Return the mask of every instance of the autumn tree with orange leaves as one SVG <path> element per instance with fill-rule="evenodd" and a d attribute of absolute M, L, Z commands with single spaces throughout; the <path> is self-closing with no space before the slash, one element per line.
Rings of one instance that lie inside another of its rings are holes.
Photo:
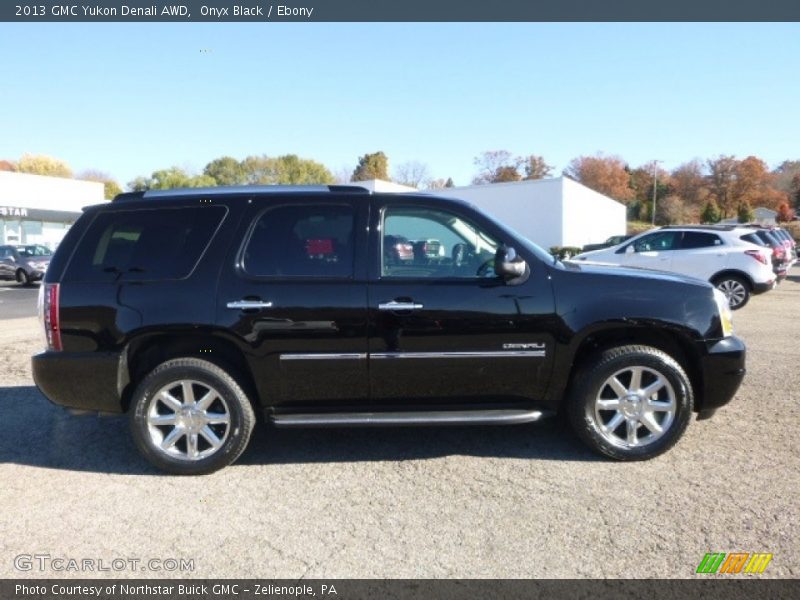
<path fill-rule="evenodd" d="M 630 186 L 630 176 L 626 164 L 620 157 L 612 156 L 594 155 L 596 156 L 581 156 L 572 160 L 569 165 L 563 172 L 563 174 L 594 190 L 626 204 L 635 199 L 635 192 Z"/>

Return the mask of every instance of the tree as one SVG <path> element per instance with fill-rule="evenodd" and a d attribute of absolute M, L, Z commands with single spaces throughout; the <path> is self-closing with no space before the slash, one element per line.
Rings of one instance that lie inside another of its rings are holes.
<path fill-rule="evenodd" d="M 139 177 L 128 183 L 128 187 L 133 191 L 143 191 L 151 189 L 166 189 L 185 188 L 212 187 L 216 185 L 216 181 L 211 177 L 207 175 L 196 175 L 192 176 L 188 174 L 182 169 L 178 167 L 173 167 L 153 172 L 150 178 Z"/>
<path fill-rule="evenodd" d="M 16 167 L 14 163 L 10 161 L 6 160 L 0 160 L 0 171 L 16 171 Z"/>
<path fill-rule="evenodd" d="M 721 219 L 720 211 L 716 201 L 714 198 L 710 198 L 707 202 L 703 211 L 701 215 L 701 219 L 703 223 L 711 223 L 711 224 L 719 222 Z"/>
<path fill-rule="evenodd" d="M 777 189 L 793 195 L 797 190 L 795 182 L 800 176 L 800 160 L 791 161 L 787 160 L 782 163 L 772 172 L 773 182 L 773 186 Z"/>
<path fill-rule="evenodd" d="M 388 157 L 381 151 L 370 154 L 366 154 L 359 158 L 358 164 L 352 174 L 351 181 L 365 181 L 375 179 L 389 180 L 389 176 Z"/>
<path fill-rule="evenodd" d="M 287 154 L 273 159 L 275 162 L 276 179 L 275 183 L 288 185 L 319 184 L 324 184 L 326 185 L 334 183 L 334 177 L 326 167 L 320 163 L 309 159 L 303 159 L 293 154 Z"/>
<path fill-rule="evenodd" d="M 524 158 L 523 163 L 525 174 L 524 180 L 533 180 L 546 178 L 550 176 L 553 168 L 552 166 L 547 164 L 542 156 L 534 155 L 530 155 Z"/>
<path fill-rule="evenodd" d="M 720 207 L 723 218 L 738 212 L 739 204 L 748 203 L 752 206 L 778 207 L 781 203 L 789 201 L 789 195 L 784 191 L 779 190 L 773 187 L 774 175 L 768 171 L 767 165 L 760 159 L 754 156 L 750 156 L 740 161 L 731 156 L 722 156 L 708 162 L 710 172 L 708 178 L 710 195 L 715 198 Z"/>
<path fill-rule="evenodd" d="M 707 182 L 703 164 L 700 160 L 694 159 L 675 168 L 670 175 L 670 193 L 674 194 L 682 198 L 684 202 L 687 206 L 696 207 L 702 206 L 708 194 Z"/>
<path fill-rule="evenodd" d="M 454 186 L 455 188 L 454 183 L 451 177 L 448 177 L 447 181 L 446 179 L 445 186 L 443 187 L 449 188 L 453 188 Z"/>
<path fill-rule="evenodd" d="M 24 154 L 17 164 L 17 172 L 56 177 L 73 178 L 73 173 L 70 167 L 63 161 L 44 155 L 36 155 Z"/>
<path fill-rule="evenodd" d="M 240 185 L 246 183 L 246 179 L 244 169 L 241 162 L 229 156 L 223 156 L 208 163 L 204 169 L 204 174 L 214 179 L 218 185 Z"/>
<path fill-rule="evenodd" d="M 279 157 L 257 156 L 249 156 L 242 163 L 245 183 L 252 184 L 271 185 L 276 184 L 289 185 L 312 184 L 334 184 L 335 178 L 325 166 L 312 160 L 304 159 L 292 154 L 288 154 Z"/>
<path fill-rule="evenodd" d="M 424 163 L 417 161 L 410 161 L 400 165 L 396 168 L 394 180 L 400 184 L 416 188 L 422 187 L 430 178 L 428 166 Z"/>
<path fill-rule="evenodd" d="M 800 173 L 793 177 L 791 184 L 790 194 L 794 202 L 796 208 L 800 208 Z"/>
<path fill-rule="evenodd" d="M 495 150 L 493 151 L 485 151 L 479 156 L 474 158 L 473 163 L 480 168 L 479 173 L 473 178 L 472 183 L 477 185 L 511 181 L 520 181 L 522 177 L 518 170 L 522 163 L 522 159 L 513 157 L 511 153 L 505 150 Z"/>
<path fill-rule="evenodd" d="M 785 223 L 794 220 L 795 216 L 795 211 L 790 207 L 788 203 L 784 202 L 779 205 L 776 217 L 776 221 Z"/>
<path fill-rule="evenodd" d="M 749 223 L 755 220 L 755 216 L 753 210 L 749 202 L 746 200 L 739 204 L 737 211 L 737 219 L 739 223 Z"/>
<path fill-rule="evenodd" d="M 112 199 L 118 194 L 122 193 L 122 190 L 118 183 L 108 174 L 97 170 L 85 170 L 77 178 L 82 180 L 102 183 L 104 186 L 104 199 Z"/>
<path fill-rule="evenodd" d="M 683 200 L 679 197 L 675 195 L 668 195 L 662 199 L 658 200 L 656 210 L 656 218 L 659 224 L 679 224 L 684 223 L 688 220 Z"/>
<path fill-rule="evenodd" d="M 734 156 L 721 155 L 716 159 L 709 159 L 707 163 L 709 174 L 707 179 L 710 196 L 714 199 L 719 209 L 721 218 L 725 218 L 731 215 L 738 204 L 736 194 L 736 180 L 737 162 Z"/>
<path fill-rule="evenodd" d="M 620 157 L 597 155 L 595 156 L 581 156 L 572 160 L 563 174 L 576 180 L 594 190 L 624 203 L 628 203 L 636 197 L 634 191 L 630 186 L 630 176 L 625 163 Z"/>
<path fill-rule="evenodd" d="M 652 162 L 629 171 L 630 186 L 633 191 L 635 199 L 639 206 L 647 212 L 646 220 L 652 220 L 654 177 L 654 166 Z M 665 198 L 669 195 L 678 196 L 670 193 L 670 176 L 668 172 L 662 169 L 656 168 L 657 181 L 656 179 L 657 205 L 661 199 Z M 681 206 L 683 202 L 681 198 Z"/>

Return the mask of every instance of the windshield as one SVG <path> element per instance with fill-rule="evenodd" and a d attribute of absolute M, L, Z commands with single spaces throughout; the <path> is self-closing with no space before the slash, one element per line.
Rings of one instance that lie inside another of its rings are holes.
<path fill-rule="evenodd" d="M 24 257 L 43 256 L 51 256 L 51 251 L 47 247 L 39 245 L 31 245 L 27 246 L 17 246 L 16 249 L 19 255 Z"/>

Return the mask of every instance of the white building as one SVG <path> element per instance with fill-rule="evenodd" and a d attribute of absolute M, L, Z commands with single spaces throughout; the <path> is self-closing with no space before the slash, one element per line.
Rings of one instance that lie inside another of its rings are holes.
<path fill-rule="evenodd" d="M 0 244 L 41 244 L 53 249 L 58 245 L 71 224 L 80 216 L 83 207 L 104 202 L 104 187 L 101 183 L 4 171 L 0 171 Z"/>
<path fill-rule="evenodd" d="M 448 188 L 435 192 L 438 194 L 462 199 L 475 205 L 545 249 L 555 246 L 570 246 L 581 247 L 586 244 L 604 242 L 609 236 L 626 234 L 626 206 L 567 177 L 558 178 Z"/>
<path fill-rule="evenodd" d="M 545 249 L 555 246 L 570 246 L 581 247 L 586 244 L 603 242 L 611 236 L 626 234 L 626 206 L 567 177 L 558 178 L 446 188 L 427 192 L 438 195 L 462 199 L 477 206 L 503 223 L 511 227 Z M 352 183 L 377 192 L 408 192 L 417 190 L 409 187 L 379 180 Z"/>

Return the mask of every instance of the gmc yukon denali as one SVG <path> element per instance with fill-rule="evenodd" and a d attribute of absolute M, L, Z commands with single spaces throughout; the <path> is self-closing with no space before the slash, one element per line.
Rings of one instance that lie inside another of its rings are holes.
<path fill-rule="evenodd" d="M 209 473 L 235 461 L 246 448 L 257 416 L 277 427 L 388 425 L 515 424 L 563 413 L 583 442 L 602 455 L 621 460 L 651 459 L 674 446 L 695 412 L 704 418 L 732 399 L 744 376 L 745 347 L 734 334 L 727 299 L 707 282 L 659 272 L 560 262 L 532 243 L 464 202 L 419 194 L 372 194 L 361 188 L 342 186 L 283 187 L 271 186 L 154 191 L 121 194 L 109 203 L 87 208 L 54 254 L 40 290 L 40 313 L 48 348 L 32 358 L 35 383 L 52 402 L 73 409 L 129 414 L 133 438 L 144 457 L 163 470 L 179 474 Z M 398 240 L 422 241 L 436 250 L 397 252 Z"/>

